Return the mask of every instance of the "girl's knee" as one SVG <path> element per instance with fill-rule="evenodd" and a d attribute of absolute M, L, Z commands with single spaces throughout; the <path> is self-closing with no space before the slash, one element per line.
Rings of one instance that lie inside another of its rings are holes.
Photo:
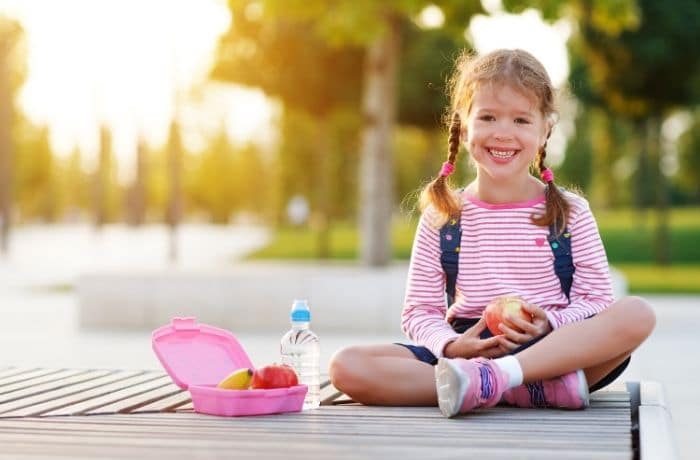
<path fill-rule="evenodd" d="M 634 296 L 630 296 L 622 299 L 618 302 L 617 308 L 620 309 L 621 327 L 634 339 L 640 343 L 646 339 L 650 335 L 654 328 L 656 323 L 656 316 L 652 307 L 645 299 Z"/>
<path fill-rule="evenodd" d="M 364 360 L 362 351 L 357 347 L 350 346 L 342 349 L 334 353 L 329 364 L 329 375 L 331 382 L 337 389 L 346 393 L 357 385 L 357 381 L 361 375 L 361 367 Z"/>

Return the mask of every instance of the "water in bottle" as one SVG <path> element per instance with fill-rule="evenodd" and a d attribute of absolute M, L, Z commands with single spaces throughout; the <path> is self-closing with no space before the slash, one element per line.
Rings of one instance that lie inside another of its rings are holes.
<path fill-rule="evenodd" d="M 309 329 L 311 314 L 306 300 L 295 300 L 292 306 L 290 316 L 292 328 L 283 336 L 280 346 L 281 362 L 294 368 L 299 378 L 299 382 L 308 386 L 308 390 L 303 406 L 304 410 L 316 408 L 320 403 L 320 346 L 318 336 Z"/>

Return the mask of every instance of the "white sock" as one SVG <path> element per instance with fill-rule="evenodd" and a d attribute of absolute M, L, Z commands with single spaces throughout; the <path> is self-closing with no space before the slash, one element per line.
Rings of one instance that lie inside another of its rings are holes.
<path fill-rule="evenodd" d="M 507 389 L 509 389 L 521 385 L 523 381 L 523 373 L 519 362 L 513 355 L 509 355 L 493 360 L 493 362 L 498 365 L 500 369 L 508 375 Z"/>

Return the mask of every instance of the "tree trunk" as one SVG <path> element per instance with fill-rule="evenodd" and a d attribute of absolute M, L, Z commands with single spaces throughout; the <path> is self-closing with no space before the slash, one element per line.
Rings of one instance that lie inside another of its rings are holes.
<path fill-rule="evenodd" d="M 98 159 L 93 179 L 93 223 L 96 230 L 100 230 L 107 220 L 107 199 L 109 183 L 110 165 L 111 136 L 107 127 L 103 126 L 100 129 L 100 146 L 98 154 Z"/>
<path fill-rule="evenodd" d="M 182 149 L 178 123 L 174 120 L 171 124 L 167 153 L 168 157 L 167 163 L 168 167 L 169 189 L 166 219 L 169 229 L 169 247 L 168 258 L 171 263 L 176 262 L 178 258 L 177 235 L 177 228 L 181 218 L 182 208 L 182 192 L 181 187 L 182 165 Z"/>
<path fill-rule="evenodd" d="M 329 137 L 331 134 L 328 130 L 329 123 L 326 116 L 321 116 L 316 119 L 317 134 L 314 147 L 316 150 L 315 155 L 317 164 L 316 172 L 317 176 L 315 182 L 313 192 L 316 196 L 315 202 L 317 207 L 312 220 L 312 226 L 316 233 L 316 256 L 320 259 L 328 259 L 330 255 L 330 211 L 331 193 L 329 181 L 331 180 L 331 174 L 330 167 L 331 163 L 330 156 L 331 155 Z"/>
<path fill-rule="evenodd" d="M 662 166 L 662 160 L 663 154 L 661 150 L 661 117 L 658 115 L 651 115 L 647 122 L 648 145 L 650 161 L 653 171 L 653 176 L 656 180 L 652 182 L 653 188 L 651 191 L 654 198 L 656 213 L 656 225 L 654 239 L 654 252 L 655 262 L 660 265 L 668 265 L 670 262 L 670 235 L 668 222 L 669 218 L 668 211 L 668 188 L 666 178 Z"/>
<path fill-rule="evenodd" d="M 365 77 L 363 93 L 363 103 L 364 128 L 361 151 L 359 187 L 360 258 L 363 265 L 374 266 L 387 265 L 391 258 L 391 222 L 393 202 L 393 188 L 392 131 L 396 115 L 398 64 L 400 49 L 400 39 L 398 21 L 392 17 L 387 17 L 387 26 L 386 33 L 375 40 L 368 48 L 365 66 Z"/>
<path fill-rule="evenodd" d="M 593 144 L 593 169 L 596 173 L 592 176 L 591 191 L 591 199 L 595 207 L 601 209 L 610 209 L 616 200 L 614 196 L 616 187 L 615 186 L 612 171 L 612 150 L 613 146 L 612 137 L 612 115 L 601 109 L 595 108 L 591 110 L 591 125 Z"/>
<path fill-rule="evenodd" d="M 9 77 L 9 70 L 6 59 L 6 52 L 0 58 L 0 101 L 4 101 L 0 104 L 0 255 L 6 254 L 9 249 L 9 236 L 11 221 L 12 166 L 12 141 L 11 136 L 12 114 L 12 102 Z"/>
<path fill-rule="evenodd" d="M 128 223 L 135 226 L 139 226 L 143 224 L 145 220 L 146 208 L 145 202 L 146 193 L 145 188 L 147 168 L 146 161 L 146 149 L 144 141 L 140 140 L 137 147 L 137 152 L 136 171 L 134 181 L 129 191 L 127 206 Z"/>

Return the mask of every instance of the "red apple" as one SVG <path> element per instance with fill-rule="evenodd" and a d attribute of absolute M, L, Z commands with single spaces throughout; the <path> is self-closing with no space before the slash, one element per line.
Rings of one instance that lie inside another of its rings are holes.
<path fill-rule="evenodd" d="M 511 318 L 519 317 L 526 321 L 531 322 L 532 318 L 530 314 L 523 309 L 524 300 L 517 296 L 504 296 L 495 299 L 488 304 L 485 309 L 483 314 L 488 328 L 493 335 L 504 334 L 498 327 L 501 322 L 515 330 L 520 330 L 511 320 Z"/>
<path fill-rule="evenodd" d="M 284 388 L 294 386 L 298 384 L 298 378 L 296 373 L 292 367 L 282 364 L 273 364 L 256 369 L 253 373 L 250 388 L 253 389 L 263 389 Z"/>

